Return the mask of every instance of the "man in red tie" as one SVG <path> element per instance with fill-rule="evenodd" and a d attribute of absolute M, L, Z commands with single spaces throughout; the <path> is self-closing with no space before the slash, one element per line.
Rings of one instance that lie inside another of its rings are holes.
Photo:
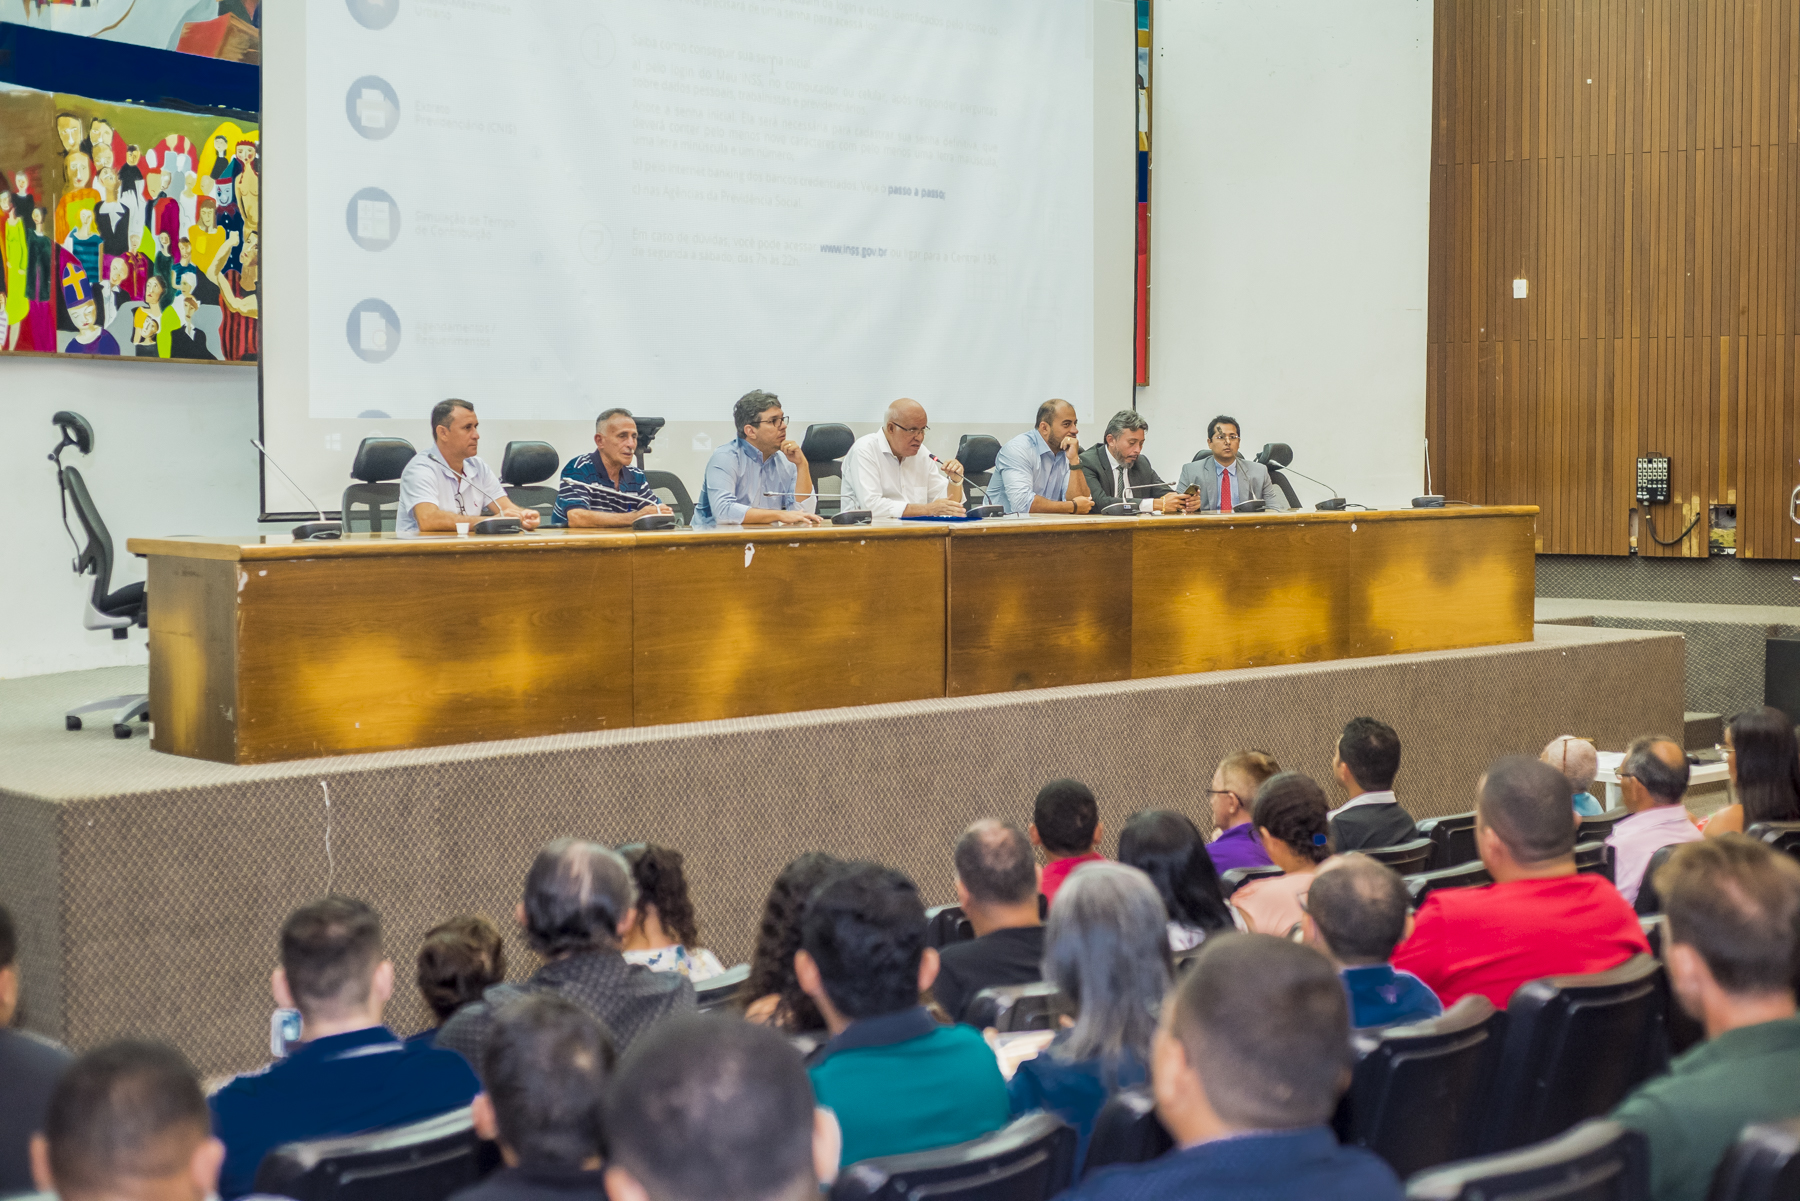
<path fill-rule="evenodd" d="M 1271 479 L 1266 466 L 1241 458 L 1239 424 L 1235 418 L 1222 415 L 1213 419 L 1208 425 L 1208 445 L 1212 455 L 1185 464 L 1178 479 L 1178 490 L 1185 493 L 1192 486 L 1198 486 L 1198 492 L 1185 497 L 1181 511 L 1190 513 L 1203 512 L 1230 513 L 1247 501 L 1261 499 L 1269 510 L 1286 510 L 1284 495 Z"/>

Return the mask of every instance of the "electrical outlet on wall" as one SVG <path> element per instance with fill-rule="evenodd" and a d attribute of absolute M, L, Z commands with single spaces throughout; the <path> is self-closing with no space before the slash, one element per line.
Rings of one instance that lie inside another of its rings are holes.
<path fill-rule="evenodd" d="M 1523 278 L 1516 278 L 1513 282 L 1513 297 L 1516 299 L 1525 299 L 1528 295 L 1528 281 Z"/>

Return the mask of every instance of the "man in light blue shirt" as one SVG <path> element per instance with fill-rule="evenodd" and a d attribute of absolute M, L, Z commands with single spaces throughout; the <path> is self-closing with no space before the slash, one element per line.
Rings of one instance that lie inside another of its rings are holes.
<path fill-rule="evenodd" d="M 1035 429 L 1018 435 L 1003 446 L 998 455 L 987 495 L 1003 505 L 1007 514 L 1085 514 L 1094 506 L 1084 473 L 1079 469 L 1079 439 L 1075 409 L 1067 401 L 1054 399 L 1043 403 L 1037 413 Z"/>
<path fill-rule="evenodd" d="M 471 525 L 486 515 L 516 517 L 525 530 L 536 530 L 541 516 L 537 510 L 519 507 L 508 498 L 497 474 L 476 455 L 479 439 L 477 415 L 469 401 L 451 398 L 437 403 L 431 414 L 434 444 L 431 450 L 415 455 L 402 472 L 395 532 L 401 537 L 416 537 L 424 532 L 455 533 L 458 524 Z"/>
<path fill-rule="evenodd" d="M 787 437 L 788 423 L 777 396 L 757 389 L 740 398 L 734 407 L 734 423 L 740 436 L 714 452 L 708 463 L 696 511 L 696 523 L 743 525 L 777 524 L 820 525 L 810 472 L 799 444 Z"/>

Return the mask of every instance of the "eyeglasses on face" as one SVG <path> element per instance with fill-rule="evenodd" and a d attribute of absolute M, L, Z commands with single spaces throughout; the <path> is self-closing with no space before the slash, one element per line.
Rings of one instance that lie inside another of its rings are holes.
<path fill-rule="evenodd" d="M 777 416 L 761 419 L 755 424 L 760 425 L 768 425 L 778 427 L 786 427 L 789 423 L 790 419 L 784 415 Z"/>
<path fill-rule="evenodd" d="M 893 422 L 889 423 L 890 428 L 909 436 L 917 435 L 921 436 L 927 433 L 930 428 L 928 425 L 917 427 L 908 427 Z"/>
<path fill-rule="evenodd" d="M 1222 440 L 1232 442 L 1237 442 L 1241 441 L 1240 435 L 1236 433 L 1228 433 L 1222 430 L 1213 435 L 1215 440 Z"/>

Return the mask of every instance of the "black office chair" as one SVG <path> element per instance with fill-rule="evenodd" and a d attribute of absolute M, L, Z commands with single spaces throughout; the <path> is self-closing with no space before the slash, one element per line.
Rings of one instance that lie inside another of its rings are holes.
<path fill-rule="evenodd" d="M 801 450 L 808 463 L 818 501 L 818 514 L 829 517 L 843 511 L 842 482 L 842 461 L 855 441 L 855 435 L 848 425 L 837 423 L 808 425 L 802 440 Z M 825 479 L 837 479 L 837 492 L 829 494 L 820 491 L 820 482 Z"/>
<path fill-rule="evenodd" d="M 381 532 L 395 530 L 399 500 L 399 478 L 416 453 L 410 441 L 397 437 L 371 437 L 361 440 L 349 472 L 356 482 L 346 488 L 341 501 L 341 518 L 344 532 Z"/>
<path fill-rule="evenodd" d="M 1475 838 L 1475 813 L 1471 811 L 1462 813 L 1424 819 L 1416 824 L 1420 835 L 1431 839 L 1437 848 L 1430 866 L 1431 870 L 1438 870 L 1477 860 L 1479 856 Z"/>
<path fill-rule="evenodd" d="M 715 1012 L 731 1008 L 736 1002 L 739 991 L 750 975 L 750 964 L 744 963 L 732 967 L 720 974 L 693 985 L 698 1009 L 702 1012 Z"/>
<path fill-rule="evenodd" d="M 1050 1113 L 1036 1112 L 1017 1119 L 1000 1130 L 976 1140 L 939 1149 L 865 1160 L 844 1168 L 830 1192 L 831 1201 L 1016 1201 L 1047 1201 L 1071 1185 L 1077 1139 L 1074 1129 Z"/>
<path fill-rule="evenodd" d="M 1667 861 L 1680 844 L 1672 844 L 1660 848 L 1652 854 L 1646 866 L 1634 905 L 1635 912 L 1642 917 L 1661 913 L 1661 900 L 1654 884 L 1655 875 Z"/>
<path fill-rule="evenodd" d="M 963 468 L 965 503 L 971 505 L 1004 502 L 987 498 L 985 490 L 991 482 L 992 473 L 1001 445 L 997 438 L 984 434 L 965 434 L 960 438 L 956 458 Z"/>
<path fill-rule="evenodd" d="M 130 627 L 146 628 L 148 608 L 145 584 L 136 582 L 114 590 L 112 586 L 114 551 L 110 534 L 78 470 L 61 462 L 61 452 L 73 445 L 83 456 L 92 452 L 95 434 L 90 423 L 79 414 L 60 410 L 52 418 L 62 437 L 48 457 L 56 465 L 65 529 L 78 552 L 71 565 L 77 575 L 92 573 L 94 580 L 85 605 L 83 624 L 89 630 L 110 630 L 113 640 L 126 640 Z M 65 712 L 65 729 L 81 731 L 85 714 L 106 712 L 115 737 L 128 740 L 133 734 L 132 720 L 149 721 L 147 694 L 125 694 L 87 703 Z M 67 521 L 71 506 L 84 532 L 86 542 L 78 542 Z"/>
<path fill-rule="evenodd" d="M 1800 1118 L 1747 1126 L 1717 1168 L 1708 1195 L 1708 1201 L 1791 1201 L 1800 1196 Z"/>
<path fill-rule="evenodd" d="M 979 990 L 968 1003 L 962 1021 L 978 1029 L 995 1028 L 1000 1034 L 1055 1029 L 1061 1016 L 1073 1011 L 1068 1000 L 1055 985 L 1044 981 L 1017 985 L 993 986 Z"/>
<path fill-rule="evenodd" d="M 1596 1120 L 1583 1123 L 1559 1137 L 1523 1149 L 1455 1163 L 1413 1177 L 1406 1185 L 1407 1201 L 1643 1201 L 1649 1195 L 1648 1148 L 1642 1135 L 1609 1120 Z"/>
<path fill-rule="evenodd" d="M 468 1107 L 409 1125 L 354 1135 L 289 1143 L 267 1152 L 256 1171 L 254 1191 L 302 1201 L 438 1201 L 479 1180 L 500 1163 L 496 1145 L 476 1137 Z"/>
<path fill-rule="evenodd" d="M 1291 464 L 1293 457 L 1291 446 L 1284 443 L 1267 443 L 1252 461 L 1267 467 L 1271 481 L 1282 491 L 1289 510 L 1299 510 L 1301 505 L 1296 493 L 1288 479 L 1281 469 Z"/>
<path fill-rule="evenodd" d="M 1578 842 L 1573 853 L 1578 873 L 1600 875 L 1610 881 L 1613 875 L 1613 871 L 1609 848 L 1604 842 Z"/>
<path fill-rule="evenodd" d="M 1137 1085 L 1120 1090 L 1107 1100 L 1098 1113 L 1089 1142 L 1082 1173 L 1084 1178 L 1100 1168 L 1117 1164 L 1143 1163 L 1159 1157 L 1173 1147 L 1173 1139 L 1155 1113 L 1154 1098 L 1148 1085 Z"/>
<path fill-rule="evenodd" d="M 1483 885 L 1493 882 L 1483 863 L 1477 860 L 1431 871 L 1407 875 L 1403 877 L 1415 905 L 1422 903 L 1429 893 L 1441 888 L 1457 888 Z"/>
<path fill-rule="evenodd" d="M 1745 832 L 1748 836 L 1796 858 L 1800 858 L 1800 822 L 1758 822 L 1749 826 Z"/>
<path fill-rule="evenodd" d="M 1428 1021 L 1352 1033 L 1352 1046 L 1356 1059 L 1351 1083 L 1333 1121 L 1341 1142 L 1368 1148 L 1384 1158 L 1401 1177 L 1454 1160 L 1471 1142 L 1494 1046 L 1504 1028 L 1505 1018 L 1484 996 L 1463 997 L 1442 1016 Z"/>
<path fill-rule="evenodd" d="M 537 510 L 543 522 L 547 525 L 557 497 L 557 486 L 541 486 L 541 482 L 557 474 L 561 463 L 557 452 L 549 443 L 541 441 L 511 441 L 506 444 L 502 460 L 500 479 L 508 498 L 516 505 Z"/>
<path fill-rule="evenodd" d="M 927 945 L 937 949 L 955 942 L 971 940 L 975 937 L 973 928 L 960 905 L 949 904 L 932 907 L 926 911 L 927 924 Z"/>
<path fill-rule="evenodd" d="M 1580 818 L 1577 835 L 1577 843 L 1594 842 L 1604 842 L 1617 822 L 1630 815 L 1629 810 L 1621 808 L 1606 811 L 1596 816 Z"/>
<path fill-rule="evenodd" d="M 1650 955 L 1637 955 L 1618 968 L 1602 973 L 1544 978 L 1521 985 L 1508 1003 L 1507 1024 L 1475 1149 L 1485 1153 L 1514 1149 L 1555 1135 L 1584 1120 L 1609 1112 L 1640 1082 L 1666 1065 L 1668 1046 L 1664 1036 L 1667 990 L 1660 963 Z"/>
<path fill-rule="evenodd" d="M 681 478 L 673 472 L 654 470 L 645 473 L 649 487 L 664 503 L 674 510 L 682 526 L 692 526 L 695 505 Z"/>
<path fill-rule="evenodd" d="M 1389 866 L 1402 875 L 1428 871 L 1436 845 L 1430 838 L 1422 837 L 1404 843 L 1385 847 L 1362 848 L 1360 852 Z"/>
<path fill-rule="evenodd" d="M 1224 896 L 1228 898 L 1244 885 L 1253 880 L 1283 875 L 1282 868 L 1271 866 L 1256 866 L 1229 869 L 1220 874 L 1221 887 Z"/>

